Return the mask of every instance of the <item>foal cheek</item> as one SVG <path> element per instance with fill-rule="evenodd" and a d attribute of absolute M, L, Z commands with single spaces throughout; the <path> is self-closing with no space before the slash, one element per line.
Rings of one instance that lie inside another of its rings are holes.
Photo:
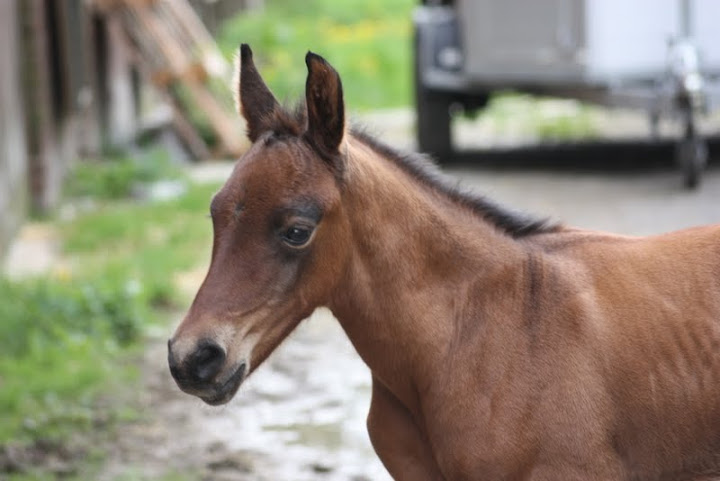
<path fill-rule="evenodd" d="M 328 297 L 345 272 L 350 256 L 350 248 L 352 240 L 348 227 L 346 230 L 344 219 L 339 215 L 337 220 L 333 219 L 335 223 L 333 231 L 324 236 L 322 244 L 317 246 L 316 253 L 316 257 L 313 261 L 315 272 L 310 277 L 313 291 L 318 293 L 324 297 Z M 326 302 L 328 299 L 324 299 L 320 302 Z"/>
<path fill-rule="evenodd" d="M 267 250 L 249 242 L 240 242 L 235 239 L 230 239 L 230 247 L 218 249 L 218 254 L 213 260 L 203 288 L 209 292 L 214 293 L 214 301 L 217 306 L 225 306 L 228 311 L 237 312 L 256 307 L 259 301 L 268 295 L 266 291 L 273 276 L 272 257 Z"/>

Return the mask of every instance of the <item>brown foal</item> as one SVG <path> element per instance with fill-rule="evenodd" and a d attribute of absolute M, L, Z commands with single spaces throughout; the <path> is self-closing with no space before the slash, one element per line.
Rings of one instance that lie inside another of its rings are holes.
<path fill-rule="evenodd" d="M 365 134 L 346 128 L 341 81 L 334 69 L 322 58 L 309 52 L 305 106 L 288 113 L 276 101 L 255 68 L 249 46 L 241 46 L 240 103 L 252 144 L 211 204 L 214 238 L 210 269 L 188 313 L 169 343 L 169 366 L 180 388 L 212 405 L 228 402 L 244 380 L 300 322 L 321 305 L 330 308 L 374 376 L 368 428 L 375 450 L 395 480 L 437 480 L 700 480 L 720 476 L 720 227 L 697 228 L 648 238 L 634 238 L 571 229 L 515 215 L 483 198 L 458 191 L 418 155 L 402 156 Z"/>

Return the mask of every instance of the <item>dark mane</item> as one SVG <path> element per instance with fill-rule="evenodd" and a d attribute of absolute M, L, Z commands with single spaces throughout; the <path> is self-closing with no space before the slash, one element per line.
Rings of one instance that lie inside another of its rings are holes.
<path fill-rule="evenodd" d="M 481 217 L 515 239 L 537 234 L 557 232 L 562 226 L 545 218 L 538 218 L 511 210 L 501 206 L 481 195 L 461 189 L 459 185 L 448 177 L 426 156 L 416 153 L 402 153 L 383 143 L 358 126 L 351 126 L 350 131 L 351 135 L 381 156 L 395 163 L 420 182 L 449 197 L 452 201 L 469 208 Z M 274 135 L 283 135 L 299 136 L 306 124 L 305 105 L 302 101 L 293 108 L 285 108 L 280 112 L 275 112 Z"/>
<path fill-rule="evenodd" d="M 481 195 L 461 189 L 457 183 L 452 181 L 430 160 L 425 155 L 414 153 L 402 153 L 381 142 L 361 128 L 353 127 L 350 132 L 354 137 L 382 156 L 394 162 L 413 177 L 424 184 L 447 196 L 453 201 L 469 208 L 502 231 L 515 238 L 530 236 L 536 234 L 556 232 L 561 229 L 561 225 L 553 222 L 546 218 L 537 218 L 510 210 L 501 206 Z"/>

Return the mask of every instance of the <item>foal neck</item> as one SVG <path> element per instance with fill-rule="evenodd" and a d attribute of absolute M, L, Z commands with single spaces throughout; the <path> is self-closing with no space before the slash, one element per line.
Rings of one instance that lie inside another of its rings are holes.
<path fill-rule="evenodd" d="M 349 266 L 330 306 L 359 353 L 377 377 L 408 403 L 422 387 L 422 379 L 447 351 L 457 333 L 466 308 L 464 304 L 474 291 L 482 289 L 482 285 L 515 270 L 526 258 L 525 247 L 469 209 L 419 181 L 391 160 L 382 157 L 361 141 L 351 137 L 347 142 L 347 167 L 342 201 L 353 230 Z"/>

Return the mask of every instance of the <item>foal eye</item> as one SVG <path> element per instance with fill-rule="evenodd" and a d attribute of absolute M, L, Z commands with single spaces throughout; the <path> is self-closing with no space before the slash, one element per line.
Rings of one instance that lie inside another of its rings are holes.
<path fill-rule="evenodd" d="M 282 235 L 283 241 L 288 245 L 292 247 L 301 247 L 308 243 L 309 240 L 313 231 L 310 227 L 296 225 L 287 229 Z"/>

